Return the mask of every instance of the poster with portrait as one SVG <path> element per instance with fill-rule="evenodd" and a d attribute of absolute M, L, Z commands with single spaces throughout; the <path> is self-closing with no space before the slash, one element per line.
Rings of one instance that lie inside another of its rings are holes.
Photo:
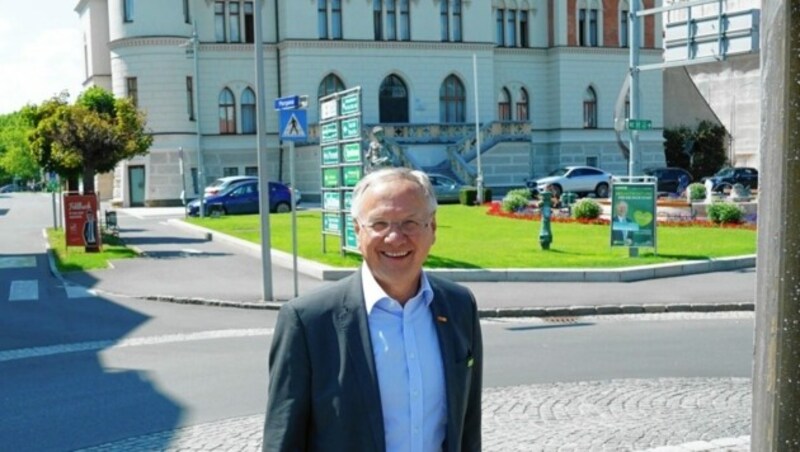
<path fill-rule="evenodd" d="M 611 221 L 611 227 L 610 242 L 611 246 L 638 247 L 656 247 L 656 188 L 654 183 L 615 183 L 612 188 Z"/>
<path fill-rule="evenodd" d="M 101 246 L 101 238 L 99 224 L 97 214 L 97 208 L 98 204 L 96 195 L 91 194 L 87 195 L 65 194 L 64 199 L 65 230 L 66 246 L 83 246 L 87 252 L 99 251 Z"/>

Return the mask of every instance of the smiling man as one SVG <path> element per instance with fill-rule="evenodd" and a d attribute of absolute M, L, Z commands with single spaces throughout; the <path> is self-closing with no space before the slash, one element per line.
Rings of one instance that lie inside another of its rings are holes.
<path fill-rule="evenodd" d="M 352 201 L 352 213 L 364 263 L 355 274 L 317 292 L 290 301 L 280 310 L 269 357 L 270 379 L 263 447 L 265 451 L 480 451 L 481 436 L 482 341 L 476 303 L 469 289 L 425 273 L 422 268 L 436 235 L 436 198 L 426 174 L 404 168 L 389 168 L 368 174 L 355 188 Z"/>

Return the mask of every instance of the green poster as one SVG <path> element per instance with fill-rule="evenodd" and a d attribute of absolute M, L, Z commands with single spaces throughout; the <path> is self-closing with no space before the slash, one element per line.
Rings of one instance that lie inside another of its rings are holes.
<path fill-rule="evenodd" d="M 350 211 L 352 203 L 352 195 L 353 195 L 352 191 L 347 191 L 345 192 L 344 193 L 344 210 L 348 212 Z"/>
<path fill-rule="evenodd" d="M 611 246 L 644 247 L 655 247 L 656 235 L 656 193 L 655 184 L 643 183 L 614 183 L 612 191 L 611 220 Z"/>
<path fill-rule="evenodd" d="M 341 140 L 357 138 L 361 137 L 360 120 L 357 116 L 353 118 L 347 119 L 341 121 Z"/>
<path fill-rule="evenodd" d="M 339 181 L 339 167 L 335 168 L 325 168 L 322 170 L 323 176 L 323 188 L 338 188 L 340 184 Z"/>
<path fill-rule="evenodd" d="M 330 233 L 339 234 L 341 233 L 340 215 L 337 213 L 323 213 L 323 230 Z"/>
<path fill-rule="evenodd" d="M 356 163 L 361 162 L 362 155 L 361 148 L 361 144 L 357 142 L 348 143 L 343 146 L 343 157 L 344 162 L 351 163 Z"/>
<path fill-rule="evenodd" d="M 340 113 L 342 116 L 351 114 L 356 113 L 360 111 L 359 100 L 359 93 L 348 95 L 341 98 L 340 103 Z"/>
<path fill-rule="evenodd" d="M 340 211 L 340 202 L 341 196 L 340 192 L 336 191 L 327 191 L 323 193 L 323 210 L 329 210 Z"/>
<path fill-rule="evenodd" d="M 354 223 L 353 219 L 349 214 L 345 218 L 345 246 L 352 249 L 358 249 L 358 244 L 357 235 L 355 231 Z"/>
<path fill-rule="evenodd" d="M 321 143 L 329 143 L 338 141 L 339 139 L 338 127 L 337 122 L 330 122 L 332 123 L 323 124 L 321 128 Z"/>
<path fill-rule="evenodd" d="M 343 172 L 344 186 L 348 187 L 352 187 L 356 185 L 361 178 L 362 174 L 362 170 L 360 166 L 343 166 Z"/>
<path fill-rule="evenodd" d="M 332 165 L 340 163 L 339 155 L 338 146 L 326 146 L 322 148 L 322 165 Z"/>

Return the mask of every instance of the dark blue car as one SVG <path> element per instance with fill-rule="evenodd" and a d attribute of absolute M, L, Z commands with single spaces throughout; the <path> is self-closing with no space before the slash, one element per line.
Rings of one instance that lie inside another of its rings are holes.
<path fill-rule="evenodd" d="M 259 194 L 257 181 L 249 181 L 229 187 L 217 195 L 208 196 L 203 199 L 204 205 L 204 213 L 207 215 L 218 212 L 225 215 L 238 214 L 250 214 L 259 212 Z M 291 195 L 289 187 L 281 183 L 275 182 L 269 182 L 270 192 L 269 196 L 270 212 L 275 213 L 284 213 L 291 211 Z M 199 215 L 200 200 L 196 199 L 188 203 L 188 214 L 194 216 Z"/>

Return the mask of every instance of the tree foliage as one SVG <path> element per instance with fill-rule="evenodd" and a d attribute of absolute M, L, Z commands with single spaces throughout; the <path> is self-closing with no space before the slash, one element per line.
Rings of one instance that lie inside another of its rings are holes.
<path fill-rule="evenodd" d="M 695 130 L 685 126 L 664 130 L 665 146 L 665 154 L 667 165 L 684 168 L 690 172 L 695 180 L 699 180 L 703 177 L 713 174 L 729 163 L 726 156 L 724 141 L 727 134 L 725 128 L 709 121 L 701 121 Z"/>
<path fill-rule="evenodd" d="M 24 181 L 37 179 L 39 175 L 39 166 L 31 154 L 27 137 L 33 127 L 19 111 L 6 115 L 0 115 L 0 185 L 15 179 Z"/>
<path fill-rule="evenodd" d="M 146 119 L 144 113 L 137 110 L 129 98 L 113 98 L 111 93 L 99 87 L 91 87 L 81 94 L 73 106 L 68 104 L 64 95 L 55 97 L 37 106 L 27 108 L 24 112 L 35 128 L 30 137 L 31 151 L 40 165 L 48 171 L 53 171 L 69 180 L 82 177 L 85 192 L 94 192 L 94 174 L 111 171 L 120 161 L 147 154 L 154 138 L 145 131 Z"/>

